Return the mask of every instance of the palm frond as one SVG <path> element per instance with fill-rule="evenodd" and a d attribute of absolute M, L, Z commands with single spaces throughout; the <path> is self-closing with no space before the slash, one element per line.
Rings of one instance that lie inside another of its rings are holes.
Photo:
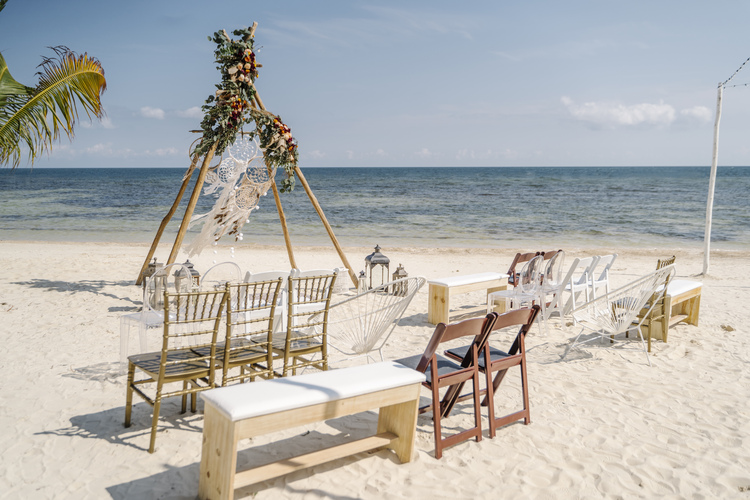
<path fill-rule="evenodd" d="M 101 103 L 101 95 L 107 87 L 104 72 L 99 61 L 85 54 L 79 55 L 64 47 L 53 47 L 56 57 L 45 58 L 40 65 L 39 82 L 30 92 L 13 92 L 12 82 L 18 84 L 10 77 L 7 93 L 0 86 L 0 164 L 10 163 L 14 169 L 20 164 L 22 154 L 21 145 L 26 145 L 31 163 L 58 139 L 63 131 L 71 140 L 74 135 L 74 127 L 79 118 L 79 107 L 90 118 L 95 117 L 100 119 L 105 115 Z M 0 72 L 9 75 L 4 59 L 0 63 Z"/>

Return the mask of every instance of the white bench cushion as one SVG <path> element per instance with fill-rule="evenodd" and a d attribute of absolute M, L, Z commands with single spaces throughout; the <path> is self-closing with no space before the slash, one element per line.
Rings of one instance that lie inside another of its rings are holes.
<path fill-rule="evenodd" d="M 668 285 L 667 290 L 667 296 L 674 297 L 685 293 L 701 287 L 703 283 L 694 281 L 686 280 L 671 280 Z"/>
<path fill-rule="evenodd" d="M 509 276 L 505 273 L 489 272 L 475 274 L 442 278 L 428 281 L 428 283 L 438 285 L 450 287 L 479 283 L 486 281 L 498 280 L 507 278 Z"/>
<path fill-rule="evenodd" d="M 206 404 L 213 406 L 233 422 L 245 419 L 352 397 L 413 384 L 421 384 L 425 379 L 425 375 L 395 362 L 390 361 L 269 380 L 262 380 L 204 391 L 200 393 Z"/>

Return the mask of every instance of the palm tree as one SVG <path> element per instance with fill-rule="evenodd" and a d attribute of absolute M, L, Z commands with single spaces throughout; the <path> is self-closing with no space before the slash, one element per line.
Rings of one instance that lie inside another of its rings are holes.
<path fill-rule="evenodd" d="M 45 58 L 39 66 L 39 81 L 35 87 L 29 87 L 14 80 L 0 52 L 0 165 L 10 164 L 14 169 L 20 164 L 23 144 L 28 150 L 28 157 L 32 164 L 37 157 L 59 140 L 62 130 L 71 140 L 74 135 L 74 126 L 79 117 L 79 107 L 83 109 L 88 117 L 102 118 L 105 114 L 101 104 L 101 95 L 107 87 L 103 69 L 99 61 L 85 54 L 79 55 L 64 46 L 51 47 L 57 57 Z M 0 0 L 1 11 L 7 0 Z"/>

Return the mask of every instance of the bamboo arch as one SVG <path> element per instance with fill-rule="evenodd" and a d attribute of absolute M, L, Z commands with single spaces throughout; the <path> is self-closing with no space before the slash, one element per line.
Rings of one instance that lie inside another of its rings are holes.
<path fill-rule="evenodd" d="M 166 264 L 174 263 L 181 247 L 212 160 L 218 145 L 218 139 L 211 147 L 203 158 L 199 173 L 176 237 Z M 136 285 L 142 283 L 144 273 L 155 252 L 164 230 L 176 212 L 194 174 L 200 158 L 200 153 L 195 153 L 173 204 L 161 222 L 151 246 L 137 278 Z M 317 199 L 311 189 L 299 166 L 294 164 L 294 174 L 299 180 L 325 228 L 342 262 L 347 269 L 350 278 L 355 287 L 358 285 L 358 279 L 347 259 Z M 285 214 L 282 206 L 278 188 L 274 177 L 271 185 L 291 267 L 297 267 Z M 251 81 L 254 91 L 253 98 L 250 104 L 253 109 L 267 111 Z M 253 38 L 258 22 L 254 22 L 250 31 L 249 37 Z M 223 35 L 231 41 L 224 30 Z"/>

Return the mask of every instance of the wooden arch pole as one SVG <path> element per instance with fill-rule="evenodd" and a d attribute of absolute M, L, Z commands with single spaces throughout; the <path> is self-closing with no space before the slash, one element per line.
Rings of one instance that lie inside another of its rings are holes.
<path fill-rule="evenodd" d="M 271 185 L 278 214 L 284 237 L 286 247 L 290 264 L 293 269 L 298 269 L 294 255 L 289 232 L 278 189 L 274 179 L 272 179 Z"/>
<path fill-rule="evenodd" d="M 312 204 L 319 216 L 337 252 L 348 271 L 350 277 L 355 287 L 358 287 L 358 279 L 347 259 L 330 225 L 327 220 L 323 211 L 299 167 L 295 165 L 295 172 L 307 194 Z"/>
<path fill-rule="evenodd" d="M 158 229 L 147 256 L 143 264 L 137 279 L 136 281 L 136 285 L 141 285 L 143 280 L 143 273 L 147 268 L 150 261 L 154 254 L 164 230 L 174 215 L 182 199 L 196 167 L 199 157 L 196 153 L 193 158 L 190 166 L 184 177 L 181 187 L 172 206 L 169 211 L 163 219 Z"/>
<path fill-rule="evenodd" d="M 216 150 L 218 143 L 214 143 L 210 150 L 206 154 L 189 202 L 184 215 L 174 244 L 172 250 L 166 263 L 168 265 L 174 263 L 188 228 L 189 223 L 196 205 L 212 159 Z"/>

